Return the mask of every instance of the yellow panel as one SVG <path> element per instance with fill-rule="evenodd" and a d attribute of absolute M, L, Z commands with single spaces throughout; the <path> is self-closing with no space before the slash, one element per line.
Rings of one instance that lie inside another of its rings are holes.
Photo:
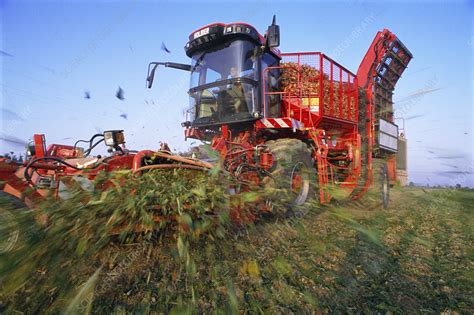
<path fill-rule="evenodd" d="M 312 98 L 302 98 L 302 102 L 303 106 L 319 106 L 319 97 L 316 97 Z"/>

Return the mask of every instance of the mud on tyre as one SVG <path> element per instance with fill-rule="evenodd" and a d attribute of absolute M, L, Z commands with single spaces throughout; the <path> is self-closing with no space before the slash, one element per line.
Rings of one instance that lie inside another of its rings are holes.
<path fill-rule="evenodd" d="M 308 201 L 314 196 L 315 172 L 314 163 L 312 158 L 311 151 L 305 143 L 296 139 L 281 139 L 268 141 L 266 144 L 273 157 L 273 164 L 270 170 L 270 176 L 266 177 L 264 181 L 267 198 L 272 204 L 274 208 L 277 212 L 288 214 L 289 213 L 303 210 L 308 205 Z"/>

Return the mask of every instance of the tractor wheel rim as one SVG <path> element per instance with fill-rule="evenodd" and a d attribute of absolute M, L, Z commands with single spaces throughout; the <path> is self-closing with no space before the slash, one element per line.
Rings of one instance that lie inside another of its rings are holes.
<path fill-rule="evenodd" d="M 303 179 L 301 175 L 299 174 L 295 174 L 292 179 L 292 190 L 295 194 L 296 193 L 300 190 L 303 185 Z"/>
<path fill-rule="evenodd" d="M 306 200 L 308 196 L 309 192 L 309 174 L 303 170 L 305 170 L 305 165 L 301 162 L 297 162 L 294 166 L 291 173 L 290 182 L 290 190 L 292 194 L 296 195 L 295 199 L 293 200 L 294 204 L 298 205 L 302 205 Z"/>

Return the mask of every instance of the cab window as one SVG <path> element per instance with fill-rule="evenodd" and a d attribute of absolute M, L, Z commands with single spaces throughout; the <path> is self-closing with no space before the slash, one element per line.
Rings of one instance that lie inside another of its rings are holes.
<path fill-rule="evenodd" d="M 279 81 L 280 69 L 272 69 L 266 70 L 267 67 L 275 67 L 279 65 L 279 61 L 276 57 L 269 53 L 268 53 L 263 56 L 262 61 L 262 72 L 264 73 L 266 86 L 264 88 L 264 92 L 279 92 Z M 281 115 L 280 110 L 280 94 L 274 94 L 272 95 L 264 95 L 265 99 L 265 111 L 267 117 L 278 117 Z"/>

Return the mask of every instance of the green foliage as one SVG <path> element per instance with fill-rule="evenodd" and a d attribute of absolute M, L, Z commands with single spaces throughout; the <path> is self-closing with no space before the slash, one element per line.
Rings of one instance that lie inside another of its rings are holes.
<path fill-rule="evenodd" d="M 181 170 L 147 173 L 137 178 L 129 173 L 103 174 L 97 180 L 98 186 L 113 182 L 108 189 L 85 192 L 78 186 L 73 188 L 70 199 L 62 201 L 49 200 L 40 206 L 36 213 L 47 213 L 50 221 L 46 228 L 33 224 L 31 212 L 17 212 L 13 217 L 22 237 L 15 249 L 0 256 L 1 301 L 0 312 L 51 313 L 68 312 L 80 309 L 85 313 L 159 313 L 182 314 L 217 313 L 311 313 L 315 311 L 337 313 L 357 312 L 366 313 L 385 312 L 402 313 L 425 312 L 436 313 L 452 311 L 471 313 L 474 308 L 472 293 L 473 230 L 472 209 L 473 192 L 460 190 L 426 191 L 416 188 L 398 188 L 392 191 L 392 206 L 385 211 L 378 205 L 364 203 L 319 207 L 313 204 L 298 218 L 284 219 L 278 216 L 262 219 L 254 225 L 230 224 L 230 204 L 235 202 L 225 193 L 230 179 L 207 173 Z M 247 210 L 262 197 L 261 193 L 247 192 L 242 195 L 241 206 Z M 153 220 L 157 214 L 169 218 L 164 221 Z"/>
<path fill-rule="evenodd" d="M 229 200 L 225 191 L 226 187 L 220 184 L 222 179 L 217 176 L 210 176 L 206 173 L 186 170 L 151 171 L 138 177 L 127 171 L 100 174 L 95 181 L 96 186 L 100 188 L 90 192 L 82 189 L 79 184 L 72 184 L 66 201 L 49 198 L 34 210 L 36 216 L 46 215 L 48 219 L 47 226 L 42 227 L 32 218 L 32 211 L 13 211 L 7 227 L 2 221 L 2 227 L 19 229 L 21 235 L 32 235 L 16 244 L 15 248 L 8 252 L 0 254 L 1 296 L 12 300 L 10 310 L 21 307 L 33 313 L 44 308 L 45 290 L 52 290 L 49 298 L 55 301 L 46 307 L 52 311 L 64 309 L 68 298 L 84 281 L 83 272 L 92 267 L 99 268 L 102 251 L 112 244 L 143 242 L 159 242 L 155 239 L 165 236 L 169 239 L 176 239 L 179 257 L 185 259 L 186 271 L 192 274 L 196 268 L 187 253 L 188 239 L 194 239 L 205 233 L 213 234 L 215 225 L 222 227 L 228 223 Z M 31 286 L 38 288 L 32 293 L 27 303 L 20 303 L 20 297 Z M 72 301 L 73 304 L 82 302 Z"/>

